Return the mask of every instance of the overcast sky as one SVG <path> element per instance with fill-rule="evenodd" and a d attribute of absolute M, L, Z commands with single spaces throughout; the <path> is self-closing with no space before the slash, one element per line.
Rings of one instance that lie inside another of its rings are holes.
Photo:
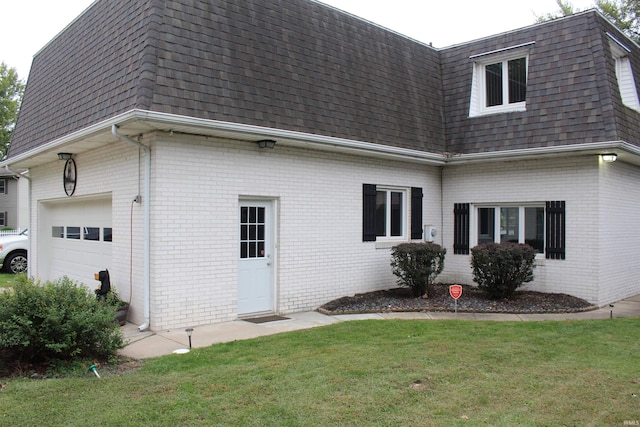
<path fill-rule="evenodd" d="M 536 16 L 558 11 L 556 0 L 460 0 L 454 1 L 432 0 L 322 0 L 326 3 L 423 42 L 432 43 L 434 47 L 444 47 L 533 24 Z M 17 69 L 20 78 L 26 80 L 33 56 L 49 41 L 91 4 L 95 0 L 2 0 L 0 11 L 3 17 L 0 27 L 0 61 Z M 575 9 L 584 10 L 592 7 L 594 0 L 572 0 Z"/>

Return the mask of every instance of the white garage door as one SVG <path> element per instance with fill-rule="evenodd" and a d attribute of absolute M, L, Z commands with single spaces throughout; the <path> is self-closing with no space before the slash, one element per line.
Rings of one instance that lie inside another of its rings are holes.
<path fill-rule="evenodd" d="M 94 274 L 105 268 L 111 268 L 112 252 L 112 208 L 111 197 L 103 198 L 41 203 L 41 210 L 42 226 L 39 235 L 40 246 L 38 264 L 40 277 L 45 277 L 50 281 L 66 275 L 73 280 L 82 282 L 92 287 L 98 284 L 94 279 Z"/>

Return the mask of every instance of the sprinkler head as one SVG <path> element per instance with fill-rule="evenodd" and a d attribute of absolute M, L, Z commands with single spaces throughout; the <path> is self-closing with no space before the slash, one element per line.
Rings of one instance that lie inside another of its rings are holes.
<path fill-rule="evenodd" d="M 88 369 L 87 371 L 93 372 L 96 376 L 96 377 L 101 378 L 98 372 L 97 373 L 97 369 L 96 365 L 91 365 Z"/>

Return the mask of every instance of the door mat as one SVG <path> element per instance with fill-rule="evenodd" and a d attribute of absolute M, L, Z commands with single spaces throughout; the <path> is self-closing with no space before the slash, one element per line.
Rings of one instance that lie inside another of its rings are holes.
<path fill-rule="evenodd" d="M 253 323 L 257 324 L 283 320 L 287 320 L 290 318 L 274 315 L 269 315 L 271 316 L 258 317 L 254 318 L 250 318 L 240 319 L 242 320 Z"/>

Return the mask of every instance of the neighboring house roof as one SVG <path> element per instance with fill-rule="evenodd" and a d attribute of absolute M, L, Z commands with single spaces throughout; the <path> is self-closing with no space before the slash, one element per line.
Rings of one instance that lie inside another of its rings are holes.
<path fill-rule="evenodd" d="M 136 0 L 105 0 L 97 2 L 35 56 L 9 154 L 14 156 L 69 133 L 131 109 L 137 109 L 311 133 L 423 150 L 444 151 L 443 105 L 438 52 L 430 47 L 324 5 L 306 0 L 242 0 L 231 2 Z"/>
<path fill-rule="evenodd" d="M 232 2 L 140 0 L 102 0 L 95 3 L 35 56 L 8 157 L 21 155 L 61 137 L 129 111 L 147 111 L 300 132 L 449 155 L 580 145 L 616 141 L 640 147 L 638 112 L 622 105 L 606 32 L 628 41 L 634 74 L 640 76 L 640 49 L 594 10 L 438 50 L 328 6 L 308 0 L 240 0 Z M 526 44 L 529 57 L 526 111 L 469 117 L 473 61 L 479 54 Z"/>

